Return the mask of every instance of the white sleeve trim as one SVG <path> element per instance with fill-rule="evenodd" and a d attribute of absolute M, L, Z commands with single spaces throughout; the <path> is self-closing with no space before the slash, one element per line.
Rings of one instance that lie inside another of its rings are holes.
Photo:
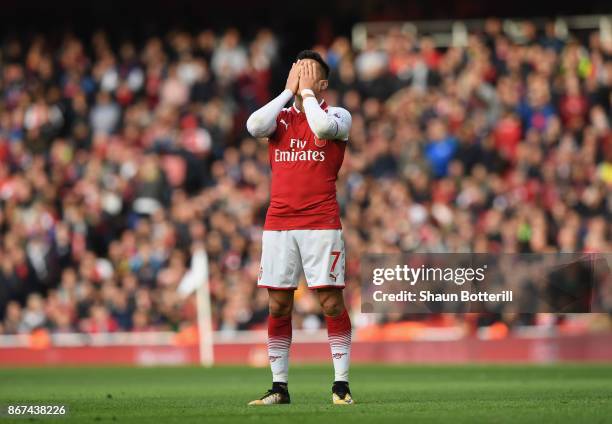
<path fill-rule="evenodd" d="M 270 136 L 276 129 L 276 119 L 285 105 L 293 96 L 293 92 L 286 88 L 281 94 L 256 111 L 251 114 L 247 121 L 246 126 L 249 133 L 256 138 L 264 138 Z"/>
<path fill-rule="evenodd" d="M 329 107 L 327 112 L 321 108 L 315 97 L 307 97 L 303 100 L 303 104 L 309 126 L 318 138 L 323 139 L 329 139 L 348 140 L 349 133 L 351 128 L 352 120 L 350 113 L 345 109 L 337 107 Z"/>

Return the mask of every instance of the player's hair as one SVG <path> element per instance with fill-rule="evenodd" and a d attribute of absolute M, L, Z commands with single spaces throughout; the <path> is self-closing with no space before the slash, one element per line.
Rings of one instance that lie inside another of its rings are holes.
<path fill-rule="evenodd" d="M 330 69 L 328 64 L 324 60 L 318 52 L 311 50 L 304 50 L 297 54 L 296 60 L 311 59 L 317 62 L 322 68 L 324 72 L 325 78 L 326 79 L 329 77 Z"/>

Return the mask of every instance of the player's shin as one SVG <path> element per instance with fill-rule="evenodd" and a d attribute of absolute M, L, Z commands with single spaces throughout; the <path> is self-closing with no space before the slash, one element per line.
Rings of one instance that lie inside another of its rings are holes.
<path fill-rule="evenodd" d="M 325 316 L 327 325 L 328 335 L 335 374 L 335 381 L 339 381 L 348 382 L 349 367 L 350 361 L 351 339 L 351 325 L 350 318 L 345 308 L 342 313 L 336 316 Z"/>
<path fill-rule="evenodd" d="M 271 370 L 274 383 L 288 383 L 289 354 L 292 336 L 291 315 L 276 317 L 270 315 L 268 322 L 268 352 Z"/>

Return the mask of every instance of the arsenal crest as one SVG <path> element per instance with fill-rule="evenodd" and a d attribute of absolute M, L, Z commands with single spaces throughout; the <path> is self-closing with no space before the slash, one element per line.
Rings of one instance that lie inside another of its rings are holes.
<path fill-rule="evenodd" d="M 327 140 L 322 140 L 318 138 L 315 135 L 314 141 L 316 146 L 320 148 L 322 148 L 326 146 Z"/>

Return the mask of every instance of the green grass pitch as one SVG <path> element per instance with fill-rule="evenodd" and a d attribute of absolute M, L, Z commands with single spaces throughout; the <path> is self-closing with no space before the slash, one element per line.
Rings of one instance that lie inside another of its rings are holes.
<path fill-rule="evenodd" d="M 290 390 L 293 404 L 267 407 L 247 407 L 246 403 L 262 394 L 270 386 L 268 370 L 242 367 L 221 367 L 210 369 L 191 367 L 167 368 L 116 368 L 0 369 L 0 403 L 5 411 L 8 404 L 66 404 L 69 408 L 69 416 L 58 418 L 9 418 L 3 413 L 0 422 L 136 423 L 318 423 L 346 422 L 351 424 L 386 422 L 409 423 L 572 423 L 612 423 L 612 365 L 501 366 L 387 366 L 369 365 L 352 366 L 351 388 L 357 404 L 350 406 L 331 406 L 331 366 L 293 366 L 290 371 Z"/>

